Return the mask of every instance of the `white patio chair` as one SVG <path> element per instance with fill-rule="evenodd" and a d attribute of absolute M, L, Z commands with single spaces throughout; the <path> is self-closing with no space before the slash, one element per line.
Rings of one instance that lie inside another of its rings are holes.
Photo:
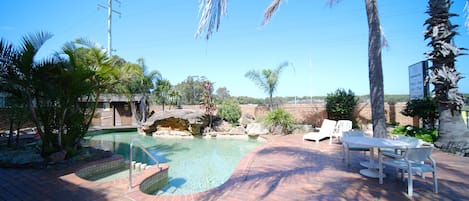
<path fill-rule="evenodd" d="M 396 140 L 407 142 L 409 144 L 408 148 L 415 148 L 420 147 L 424 145 L 431 145 L 418 138 L 402 135 L 397 135 L 393 138 Z M 388 157 L 392 157 L 397 158 L 401 157 L 403 153 L 402 149 L 381 149 L 378 151 L 382 152 L 382 154 Z"/>
<path fill-rule="evenodd" d="M 422 146 L 420 147 L 403 149 L 403 153 L 402 158 L 396 158 L 396 156 L 388 157 L 380 152 L 379 157 L 379 183 L 382 184 L 383 182 L 383 165 L 391 166 L 397 168 L 398 171 L 401 171 L 401 178 L 403 179 L 404 174 L 407 173 L 408 190 L 408 195 L 411 197 L 413 193 L 413 175 L 419 173 L 423 175 L 426 172 L 432 172 L 434 185 L 433 190 L 436 193 L 438 193 L 437 175 L 436 164 L 435 160 L 431 156 L 433 146 Z"/>
<path fill-rule="evenodd" d="M 329 144 L 332 144 L 332 140 L 334 137 L 337 138 L 338 142 L 339 142 L 343 135 L 343 132 L 350 131 L 352 128 L 352 121 L 350 120 L 338 120 L 334 132 L 331 133 L 330 140 Z"/>
<path fill-rule="evenodd" d="M 348 166 L 350 166 L 350 151 L 362 151 L 365 153 L 370 150 L 370 147 L 366 146 L 355 145 L 353 144 L 342 143 L 343 147 L 343 153 L 345 161 Z M 348 137 L 365 137 L 365 133 L 363 131 L 359 130 L 349 130 L 351 131 L 346 131 L 342 133 L 344 139 Z"/>
<path fill-rule="evenodd" d="M 312 140 L 316 141 L 317 144 L 319 141 L 320 140 L 331 136 L 331 133 L 334 132 L 336 121 L 327 119 L 324 119 L 323 121 L 320 129 L 319 132 L 310 132 L 306 134 L 303 136 L 303 140 Z"/>

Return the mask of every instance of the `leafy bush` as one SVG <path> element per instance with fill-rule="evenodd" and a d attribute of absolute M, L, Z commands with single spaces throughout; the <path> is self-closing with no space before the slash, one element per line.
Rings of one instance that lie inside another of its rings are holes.
<path fill-rule="evenodd" d="M 237 124 L 238 122 L 238 120 L 241 116 L 241 109 L 238 102 L 232 99 L 227 99 L 229 100 L 225 100 L 219 105 L 217 114 L 220 118 L 229 122 L 232 124 Z"/>
<path fill-rule="evenodd" d="M 353 120 L 353 115 L 355 107 L 357 104 L 358 100 L 353 92 L 349 89 L 347 93 L 344 89 L 337 89 L 334 93 L 328 94 L 327 93 L 326 102 L 326 108 L 327 114 L 329 119 L 335 120 L 339 120 L 344 119 Z"/>
<path fill-rule="evenodd" d="M 272 130 L 274 128 L 278 126 L 282 126 L 282 133 L 287 134 L 292 128 L 295 123 L 292 115 L 284 110 L 280 108 L 278 108 L 269 112 L 264 119 L 264 123 L 268 128 Z"/>
<path fill-rule="evenodd" d="M 437 129 L 431 128 L 430 129 L 415 127 L 408 125 L 404 126 L 399 126 L 395 128 L 392 132 L 392 134 L 405 134 L 403 135 L 414 137 L 422 140 L 429 143 L 433 143 L 437 140 L 438 136 L 438 132 Z"/>
<path fill-rule="evenodd" d="M 435 128 L 435 123 L 438 118 L 438 105 L 436 101 L 437 100 L 430 97 L 426 97 L 427 98 L 423 99 L 412 100 L 408 102 L 407 101 L 406 108 L 400 113 L 406 116 L 414 117 L 418 117 L 422 118 L 424 126 L 424 127 L 431 128 Z"/>

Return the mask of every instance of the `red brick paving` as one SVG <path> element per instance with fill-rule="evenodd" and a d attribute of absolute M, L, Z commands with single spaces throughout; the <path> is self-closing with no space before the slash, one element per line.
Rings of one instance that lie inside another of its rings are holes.
<path fill-rule="evenodd" d="M 352 163 L 348 168 L 343 162 L 341 146 L 337 144 L 329 145 L 329 140 L 323 140 L 318 144 L 308 141 L 302 141 L 302 135 L 290 135 L 286 136 L 266 136 L 268 142 L 253 150 L 244 157 L 229 180 L 217 188 L 204 192 L 189 195 L 169 196 L 156 196 L 144 194 L 136 187 L 129 191 L 126 178 L 112 182 L 91 182 L 83 180 L 72 173 L 77 167 L 70 167 L 60 170 L 14 169 L 0 169 L 0 200 L 8 201 L 13 200 L 116 200 L 208 200 L 239 201 L 262 200 L 386 200 L 469 200 L 469 158 L 460 157 L 438 151 L 433 152 L 433 156 L 437 162 L 439 193 L 435 194 L 432 190 L 432 182 L 430 173 L 425 179 L 419 177 L 414 180 L 414 197 L 409 199 L 406 195 L 406 183 L 395 179 L 394 171 L 390 169 L 384 169 L 388 176 L 384 181 L 384 185 L 379 184 L 377 179 L 363 177 L 357 172 L 362 168 L 358 162 L 366 159 L 361 153 L 351 153 Z"/>

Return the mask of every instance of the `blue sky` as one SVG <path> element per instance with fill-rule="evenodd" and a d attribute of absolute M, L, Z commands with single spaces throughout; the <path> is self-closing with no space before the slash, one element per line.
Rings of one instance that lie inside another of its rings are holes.
<path fill-rule="evenodd" d="M 135 62 L 139 58 L 144 58 L 150 70 L 157 70 L 174 85 L 191 76 L 204 76 L 215 83 L 215 88 L 226 87 L 235 96 L 267 97 L 264 93 L 243 75 L 248 71 L 273 68 L 286 60 L 293 65 L 283 71 L 275 96 L 322 96 L 332 92 L 339 88 L 350 89 L 357 95 L 369 94 L 367 50 L 368 29 L 364 1 L 344 0 L 332 8 L 328 7 L 323 0 L 296 0 L 284 1 L 270 23 L 264 27 L 260 27 L 264 10 L 272 0 L 230 0 L 228 7 L 228 14 L 223 20 L 220 28 L 208 42 L 204 37 L 194 38 L 198 22 L 198 0 L 174 0 L 168 1 L 146 0 L 135 1 L 121 0 L 121 4 L 114 2 L 114 9 L 121 12 L 123 16 L 113 15 L 113 53 L 129 61 Z M 47 0 L 43 1 L 23 0 L 9 1 L 5 0 L 0 3 L 2 14 L 0 21 L 0 37 L 17 44 L 25 34 L 38 31 L 49 31 L 55 36 L 48 41 L 39 54 L 41 58 L 61 49 L 65 43 L 80 37 L 86 38 L 107 47 L 107 9 L 97 9 L 97 4 L 107 5 L 107 0 Z M 427 0 L 379 0 L 378 4 L 382 26 L 390 46 L 383 50 L 384 94 L 408 94 L 408 66 L 425 59 L 424 53 L 430 49 L 423 37 L 424 28 L 423 24 L 426 19 Z M 469 31 L 463 26 L 465 14 L 463 10 L 466 0 L 456 0 L 451 11 L 461 16 L 452 18 L 452 22 L 461 26 L 458 30 L 460 34 L 455 39 L 457 46 L 469 48 Z M 469 56 L 460 56 L 456 65 L 465 78 L 459 82 L 460 92 L 469 93 Z"/>

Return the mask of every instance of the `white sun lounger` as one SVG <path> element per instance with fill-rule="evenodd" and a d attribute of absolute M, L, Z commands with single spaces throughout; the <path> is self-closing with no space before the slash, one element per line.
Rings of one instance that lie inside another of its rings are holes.
<path fill-rule="evenodd" d="M 336 125 L 336 121 L 327 119 L 324 119 L 323 121 L 320 129 L 319 132 L 310 132 L 306 134 L 303 136 L 303 140 L 313 140 L 317 143 L 322 139 L 330 137 L 331 135 L 334 131 Z"/>

